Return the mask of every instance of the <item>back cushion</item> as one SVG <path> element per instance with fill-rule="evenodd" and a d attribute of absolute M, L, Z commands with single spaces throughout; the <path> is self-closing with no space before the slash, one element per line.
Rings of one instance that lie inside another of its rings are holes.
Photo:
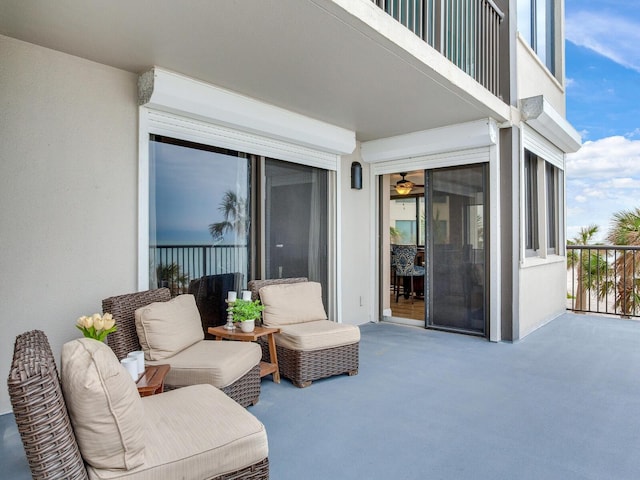
<path fill-rule="evenodd" d="M 263 314 L 263 323 L 269 326 L 279 326 L 328 319 L 322 301 L 322 295 L 321 284 L 316 282 L 301 282 L 297 283 L 269 285 L 261 288 L 259 292 L 261 301 L 265 307 Z"/>
<path fill-rule="evenodd" d="M 170 357 L 196 343 L 204 339 L 204 334 L 198 309 L 193 295 L 186 294 L 178 296 L 167 302 L 156 302 L 136 310 L 135 315 L 136 329 L 146 360 L 162 360 Z"/>
<path fill-rule="evenodd" d="M 67 343 L 63 346 L 61 360 L 61 381 L 65 400 L 81 454 L 85 461 L 95 468 L 128 470 L 144 463 L 144 454 L 143 405 L 134 382 L 129 374 L 119 362 L 111 349 L 104 343 L 88 338 L 80 338 Z"/>

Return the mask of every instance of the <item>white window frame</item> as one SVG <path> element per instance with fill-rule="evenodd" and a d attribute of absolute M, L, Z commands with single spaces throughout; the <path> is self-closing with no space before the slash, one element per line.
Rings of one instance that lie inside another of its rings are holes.
<path fill-rule="evenodd" d="M 520 130 L 521 134 L 520 177 L 520 214 L 521 222 L 520 262 L 523 267 L 552 262 L 563 261 L 566 254 L 565 239 L 564 175 L 565 165 L 565 155 L 562 151 L 533 129 L 523 124 Z M 528 207 L 526 203 L 526 181 L 524 164 L 527 150 L 537 157 L 536 167 L 537 171 L 537 219 L 534 219 L 538 227 L 538 248 L 534 250 L 526 249 L 526 211 Z M 555 183 L 554 199 L 556 203 L 555 234 L 556 248 L 550 248 L 548 240 L 549 224 L 547 204 L 548 199 L 547 195 L 546 164 L 553 166 L 555 174 Z"/>
<path fill-rule="evenodd" d="M 489 210 L 487 214 L 491 219 L 489 226 L 490 244 L 487 246 L 490 260 L 489 269 L 489 340 L 495 342 L 501 341 L 501 291 L 500 194 L 500 152 L 498 138 L 499 128 L 494 120 L 488 118 L 482 120 L 366 142 L 361 145 L 362 160 L 371 164 L 369 185 L 377 185 L 377 176 L 404 171 L 420 170 L 485 163 L 489 163 L 489 183 L 488 188 Z M 370 264 L 375 266 L 375 278 L 380 278 L 380 267 L 377 257 L 380 247 L 380 240 L 376 234 L 372 239 Z M 374 318 L 381 318 L 378 282 L 372 282 L 370 295 L 372 299 L 371 309 L 374 313 Z M 376 208 L 372 208 L 370 222 L 379 230 L 380 224 Z M 370 196 L 371 205 L 379 205 L 379 193 L 377 189 L 371 189 Z"/>
<path fill-rule="evenodd" d="M 528 0 L 525 2 L 518 0 L 518 6 L 517 11 L 519 28 L 525 20 L 527 25 L 523 31 L 519 29 L 521 37 L 536 55 L 540 61 L 554 77 L 557 77 L 559 65 L 558 58 L 561 52 L 558 40 L 559 24 L 558 19 L 561 14 L 558 0 Z M 544 45 L 540 45 L 540 40 L 543 36 L 544 41 Z M 538 18 L 541 11 L 544 13 L 543 18 Z M 552 15 L 552 19 L 547 18 L 549 14 Z M 521 18 L 522 14 L 526 17 Z"/>
<path fill-rule="evenodd" d="M 356 145 L 354 132 L 298 114 L 156 67 L 142 75 L 139 80 L 138 192 L 138 289 L 143 290 L 149 289 L 149 141 L 152 134 L 219 147 L 329 170 L 329 254 L 329 300 L 328 311 L 339 323 L 341 293 L 340 272 L 341 246 L 337 240 L 340 236 L 340 180 L 340 156 L 352 153 Z"/>

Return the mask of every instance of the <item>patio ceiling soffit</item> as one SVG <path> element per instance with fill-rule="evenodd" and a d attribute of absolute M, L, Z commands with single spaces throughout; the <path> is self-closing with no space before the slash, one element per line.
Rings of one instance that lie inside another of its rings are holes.
<path fill-rule="evenodd" d="M 524 122 L 530 126 L 550 141 L 565 153 L 572 153 L 578 151 L 581 146 L 581 136 L 564 117 L 557 112 L 542 95 L 531 97 L 520 100 L 520 109 Z"/>
<path fill-rule="evenodd" d="M 324 122 L 203 82 L 157 67 L 155 67 L 138 78 L 138 105 L 250 133 L 336 155 L 352 154 L 356 146 L 355 132 Z"/>

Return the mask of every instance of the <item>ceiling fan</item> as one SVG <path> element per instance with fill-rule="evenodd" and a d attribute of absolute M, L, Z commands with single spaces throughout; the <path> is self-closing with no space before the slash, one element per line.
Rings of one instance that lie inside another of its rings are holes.
<path fill-rule="evenodd" d="M 411 192 L 413 188 L 418 187 L 422 187 L 422 185 L 417 185 L 404 177 L 409 174 L 406 172 L 401 172 L 398 174 L 402 177 L 401 180 L 397 181 L 394 187 L 397 194 L 402 195 L 407 195 Z"/>

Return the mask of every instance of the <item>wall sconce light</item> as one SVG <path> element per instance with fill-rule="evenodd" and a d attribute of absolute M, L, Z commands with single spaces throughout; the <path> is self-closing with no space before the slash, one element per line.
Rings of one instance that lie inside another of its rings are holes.
<path fill-rule="evenodd" d="M 362 165 L 358 162 L 353 162 L 351 166 L 351 188 L 359 190 L 362 189 Z"/>

